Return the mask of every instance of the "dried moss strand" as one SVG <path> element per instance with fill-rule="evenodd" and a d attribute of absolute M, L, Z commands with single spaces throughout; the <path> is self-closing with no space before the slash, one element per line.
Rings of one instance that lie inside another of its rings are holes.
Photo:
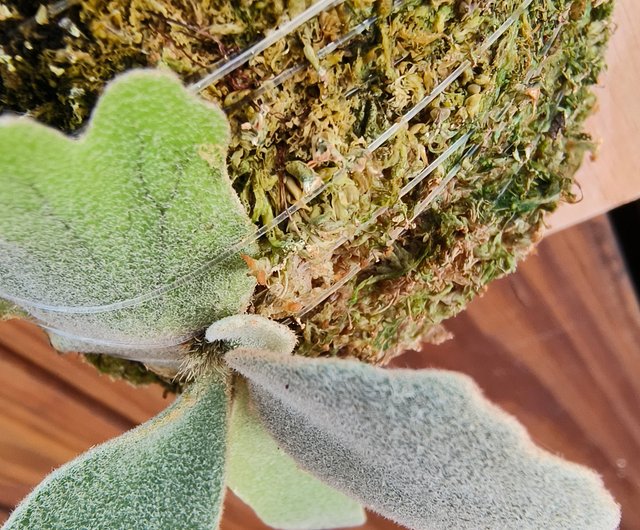
<path fill-rule="evenodd" d="M 468 141 L 475 131 L 474 129 L 459 138 L 431 163 L 416 175 L 410 179 L 408 183 L 399 192 L 398 199 L 402 199 L 407 195 L 426 178 L 443 165 L 453 154 L 466 145 Z M 391 206 L 382 206 L 377 209 L 368 220 L 358 226 L 352 235 L 343 235 L 331 246 L 331 251 L 335 252 L 339 247 L 352 240 L 372 225 L 382 216 L 391 210 Z"/>
<path fill-rule="evenodd" d="M 362 265 L 355 265 L 339 280 L 336 283 L 316 297 L 311 303 L 297 313 L 297 318 L 301 318 L 311 311 L 339 290 L 352 279 L 355 278 L 366 266 L 369 263 Z"/>
<path fill-rule="evenodd" d="M 530 69 L 525 77 L 523 84 L 528 85 L 532 79 L 540 74 L 548 58 L 548 56 L 554 44 L 560 35 L 566 24 L 566 20 L 561 20 L 559 24 L 552 35 L 548 40 L 542 52 L 542 57 L 537 67 Z"/>
<path fill-rule="evenodd" d="M 453 154 L 466 145 L 468 141 L 475 132 L 475 128 L 463 135 L 450 146 L 437 158 L 428 166 L 409 181 L 406 185 L 402 187 L 399 194 L 399 198 L 403 198 L 408 194 L 426 178 L 448 160 Z"/>
<path fill-rule="evenodd" d="M 434 190 L 430 192 L 426 198 L 415 206 L 414 211 L 412 215 L 411 222 L 413 222 L 439 197 L 445 192 L 447 187 L 456 176 L 462 167 L 462 163 L 467 159 L 471 159 L 478 151 L 481 146 L 477 144 L 470 147 L 463 155 L 460 160 L 447 174 Z"/>
<path fill-rule="evenodd" d="M 533 0 L 525 0 L 521 6 L 495 31 L 483 44 L 480 48 L 480 53 L 486 53 L 509 28 L 520 18 L 533 2 Z"/>
<path fill-rule="evenodd" d="M 298 73 L 309 67 L 309 61 L 301 62 L 287 69 L 271 79 L 265 81 L 262 85 L 240 100 L 225 107 L 226 111 L 232 110 L 255 99 L 276 88 L 286 81 L 290 79 Z M 360 23 L 346 33 L 336 39 L 319 50 L 316 54 L 317 60 L 322 60 L 341 48 L 347 45 L 355 38 L 371 28 L 379 19 L 379 15 L 373 15 Z M 395 13 L 407 3 L 407 0 L 395 0 L 391 13 Z"/>
<path fill-rule="evenodd" d="M 416 206 L 411 222 L 412 222 L 424 212 L 428 206 L 434 202 L 446 189 L 448 185 L 456 176 L 462 167 L 463 161 L 474 156 L 481 147 L 478 145 L 474 145 L 465 152 L 453 168 L 451 168 L 445 177 L 435 190 L 430 193 L 427 198 Z M 300 318 L 309 313 L 363 271 L 373 262 L 373 255 L 369 259 L 358 265 L 354 265 L 346 275 L 334 284 L 321 293 L 311 302 L 298 312 L 297 317 Z M 403 232 L 407 231 L 408 227 L 401 227 L 391 232 L 390 237 L 393 241 L 401 236 Z M 384 212 L 381 212 L 376 218 L 380 216 Z"/>
<path fill-rule="evenodd" d="M 344 2 L 344 0 L 318 0 L 314 4 L 282 26 L 268 35 L 260 41 L 223 64 L 198 82 L 192 84 L 189 88 L 192 92 L 197 93 L 205 89 L 216 82 L 248 62 L 263 51 L 288 35 L 292 33 L 301 26 L 311 19 L 314 18 L 322 12 L 337 6 Z"/>
<path fill-rule="evenodd" d="M 429 94 L 407 112 L 389 128 L 367 146 L 367 150 L 371 153 L 381 146 L 399 131 L 403 127 L 411 121 L 449 87 L 466 71 L 472 66 L 471 60 L 465 60 Z M 504 34 L 518 19 L 526 10 L 534 0 L 525 0 L 521 6 L 481 45 L 478 51 L 485 54 Z"/>

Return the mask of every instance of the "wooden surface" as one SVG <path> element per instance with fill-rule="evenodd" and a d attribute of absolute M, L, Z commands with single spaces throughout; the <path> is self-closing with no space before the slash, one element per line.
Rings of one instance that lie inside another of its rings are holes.
<path fill-rule="evenodd" d="M 579 204 L 562 207 L 551 219 L 552 230 L 559 230 L 593 217 L 624 203 L 640 198 L 640 92 L 640 0 L 616 0 L 614 17 L 617 29 L 611 41 L 607 55 L 608 71 L 604 74 L 595 90 L 599 101 L 599 110 L 588 120 L 588 128 L 594 138 L 602 143 L 595 160 L 587 159 L 577 177 L 582 191 L 583 199 Z"/>
<path fill-rule="evenodd" d="M 596 468 L 623 507 L 625 530 L 640 529 L 640 311 L 606 218 L 601 218 L 549 237 L 515 275 L 494 283 L 484 297 L 473 302 L 467 311 L 448 324 L 456 338 L 438 347 L 429 346 L 419 353 L 408 353 L 396 362 L 402 367 L 442 367 L 465 372 L 474 377 L 490 398 L 518 417 L 529 429 L 534 439 L 542 446 L 565 457 Z M 107 439 L 149 417 L 169 404 L 158 387 L 135 389 L 123 383 L 110 381 L 72 355 L 61 357 L 50 350 L 42 333 L 27 323 L 14 321 L 0 324 L 0 516 L 4 516 L 47 472 L 94 444 Z M 229 495 L 222 530 L 259 529 L 265 528 L 241 502 Z M 383 530 L 397 527 L 373 516 L 364 528 Z"/>

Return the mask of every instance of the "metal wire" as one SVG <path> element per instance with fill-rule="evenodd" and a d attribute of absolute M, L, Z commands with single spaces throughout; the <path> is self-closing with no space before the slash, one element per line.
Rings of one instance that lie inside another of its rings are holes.
<path fill-rule="evenodd" d="M 314 18 L 322 12 L 334 7 L 344 2 L 344 0 L 319 0 L 310 7 L 280 27 L 252 46 L 225 62 L 213 71 L 188 88 L 193 92 L 199 92 L 221 79 L 241 66 L 266 49 L 294 31 L 311 19 Z"/>

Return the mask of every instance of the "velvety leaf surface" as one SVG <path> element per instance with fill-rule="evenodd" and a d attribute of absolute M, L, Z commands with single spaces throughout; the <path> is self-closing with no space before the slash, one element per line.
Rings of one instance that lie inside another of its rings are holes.
<path fill-rule="evenodd" d="M 243 378 L 237 377 L 234 389 L 234 402 L 230 425 L 228 463 L 228 485 L 243 500 L 250 505 L 265 523 L 275 528 L 290 530 L 306 530 L 345 527 L 361 525 L 365 520 L 364 511 L 358 503 L 324 484 L 299 468 L 294 461 L 279 448 L 274 440 L 265 430 L 249 405 L 247 388 Z M 296 336 L 285 326 L 258 315 L 245 314 L 227 317 L 216 322 L 207 329 L 206 339 L 211 342 L 220 342 L 231 348 L 244 347 L 271 351 L 283 355 L 291 354 L 296 344 Z"/>
<path fill-rule="evenodd" d="M 205 339 L 210 342 L 224 342 L 230 349 L 243 348 L 266 350 L 284 355 L 291 354 L 295 347 L 297 339 L 294 333 L 286 326 L 259 315 L 249 314 L 228 316 L 215 322 L 206 329 Z"/>
<path fill-rule="evenodd" d="M 619 509 L 597 475 L 583 467 L 566 462 L 534 446 L 523 427 L 515 420 L 484 399 L 475 384 L 467 376 L 439 370 L 387 370 L 351 361 L 294 357 L 253 350 L 235 350 L 226 355 L 227 363 L 250 380 L 251 397 L 262 421 L 278 442 L 299 464 L 319 478 L 389 518 L 414 529 L 503 529 L 614 530 L 620 519 Z"/>
<path fill-rule="evenodd" d="M 229 133 L 226 118 L 220 110 L 188 93 L 176 77 L 156 71 L 144 70 L 125 73 L 110 84 L 98 102 L 88 127 L 78 138 L 70 138 L 27 118 L 3 118 L 0 125 L 0 289 L 6 297 L 23 300 L 21 304 L 42 321 L 65 332 L 57 338 L 57 345 L 84 351 L 118 350 L 117 346 L 101 348 L 100 341 L 122 342 L 125 355 L 128 347 L 151 351 L 151 346 L 170 350 L 183 337 L 224 316 L 244 311 L 255 284 L 239 254 L 223 261 L 177 289 L 133 308 L 85 314 L 39 309 L 24 300 L 57 306 L 94 306 L 126 301 L 185 277 L 253 229 L 227 177 L 225 159 Z M 73 340 L 73 334 L 95 340 L 84 343 Z"/>
<path fill-rule="evenodd" d="M 235 387 L 234 402 L 229 431 L 228 475 L 227 482 L 236 495 L 253 508 L 258 516 L 269 526 L 285 530 L 311 530 L 349 527 L 362 525 L 367 520 L 363 508 L 355 501 L 321 482 L 297 466 L 293 459 L 280 449 L 274 440 L 266 431 L 250 407 L 248 392 L 244 382 L 240 379 Z"/>
<path fill-rule="evenodd" d="M 54 530 L 89 529 L 94 530 L 159 529 L 211 530 L 217 528 L 224 491 L 224 472 L 226 443 L 227 401 L 225 382 L 218 376 L 209 376 L 195 383 L 168 409 L 143 425 L 91 450 L 52 473 L 18 506 L 3 528 L 7 530 L 26 530 L 45 529 Z"/>

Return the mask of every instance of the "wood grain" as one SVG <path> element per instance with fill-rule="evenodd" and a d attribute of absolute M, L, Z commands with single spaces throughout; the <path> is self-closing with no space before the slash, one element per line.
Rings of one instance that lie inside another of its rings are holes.
<path fill-rule="evenodd" d="M 577 177 L 583 199 L 579 204 L 562 206 L 551 218 L 552 229 L 557 231 L 603 213 L 619 205 L 640 198 L 640 114 L 640 32 L 640 0 L 615 0 L 614 20 L 617 28 L 612 38 L 607 55 L 608 70 L 601 78 L 595 92 L 598 97 L 598 111 L 588 120 L 587 127 L 594 139 L 600 142 L 601 146 L 595 159 L 587 158 Z"/>
<path fill-rule="evenodd" d="M 56 467 L 92 446 L 129 429 L 165 408 L 169 401 L 162 398 L 162 390 L 158 387 L 136 389 L 121 381 L 116 382 L 100 375 L 91 367 L 74 355 L 61 356 L 52 351 L 43 333 L 32 325 L 21 321 L 13 321 L 0 324 L 0 462 L 0 509 L 9 510 L 46 474 Z"/>
<path fill-rule="evenodd" d="M 640 528 L 640 393 L 640 311 L 607 220 L 601 218 L 549 237 L 515 275 L 492 284 L 487 294 L 470 305 L 468 310 L 448 323 L 456 338 L 440 346 L 426 346 L 422 352 L 410 352 L 396 361 L 398 365 L 412 367 L 439 367 L 465 372 L 474 377 L 490 398 L 519 418 L 529 429 L 534 439 L 546 449 L 597 469 L 624 509 L 624 530 Z M 7 516 L 14 505 L 49 471 L 94 444 L 107 439 L 156 413 L 168 404 L 159 387 L 135 389 L 124 383 L 111 381 L 73 355 L 60 356 L 51 351 L 42 333 L 30 324 L 15 321 L 0 324 L 0 520 Z M 266 529 L 246 506 L 232 495 L 228 495 L 222 530 Z M 373 515 L 363 529 L 388 530 L 399 527 Z"/>

